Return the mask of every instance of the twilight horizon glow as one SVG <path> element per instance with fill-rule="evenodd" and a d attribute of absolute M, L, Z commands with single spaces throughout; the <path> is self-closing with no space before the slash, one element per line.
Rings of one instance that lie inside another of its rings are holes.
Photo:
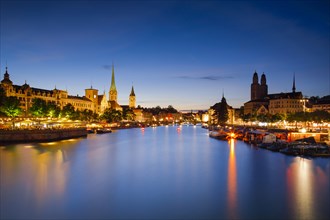
<path fill-rule="evenodd" d="M 206 109 L 220 100 L 223 91 L 229 105 L 239 107 L 250 100 L 250 86 L 254 71 L 266 74 L 269 93 L 291 92 L 293 74 L 295 74 L 297 91 L 301 91 L 304 96 L 324 96 L 330 94 L 330 1 L 241 1 L 237 2 L 219 1 L 87 1 L 80 0 L 64 1 L 32 1 L 0 0 L 0 61 L 1 79 L 7 64 L 10 77 L 14 84 L 21 85 L 26 81 L 32 87 L 48 89 L 67 89 L 70 95 L 84 95 L 84 90 L 92 85 L 101 93 L 109 91 L 111 80 L 111 64 L 114 63 L 119 104 L 127 104 L 131 86 L 134 85 L 138 105 L 147 107 L 172 105 L 179 110 Z"/>

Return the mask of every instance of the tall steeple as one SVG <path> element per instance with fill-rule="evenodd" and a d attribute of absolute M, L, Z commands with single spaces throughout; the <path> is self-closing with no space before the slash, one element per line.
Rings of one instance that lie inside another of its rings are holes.
<path fill-rule="evenodd" d="M 130 96 L 135 96 L 134 87 L 132 85 Z"/>
<path fill-rule="evenodd" d="M 135 96 L 134 87 L 132 86 L 131 92 L 129 96 L 129 107 L 131 108 L 135 108 L 136 104 L 136 97 Z"/>
<path fill-rule="evenodd" d="M 114 65 L 112 65 L 112 75 L 111 84 L 109 92 L 109 101 L 113 101 L 117 102 L 117 91 L 115 83 L 114 67 Z"/>
<path fill-rule="evenodd" d="M 294 94 L 296 90 L 295 83 L 295 74 L 294 72 L 293 79 L 293 84 L 292 91 Z"/>
<path fill-rule="evenodd" d="M 111 85 L 110 90 L 116 90 L 115 80 L 114 69 L 114 65 L 112 65 L 112 74 Z"/>

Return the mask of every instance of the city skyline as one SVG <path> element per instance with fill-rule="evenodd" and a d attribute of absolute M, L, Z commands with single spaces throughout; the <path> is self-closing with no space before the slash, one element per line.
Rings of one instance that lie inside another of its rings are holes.
<path fill-rule="evenodd" d="M 114 62 L 119 105 L 126 105 L 133 83 L 136 95 L 136 104 L 146 107 L 171 105 L 180 110 L 205 109 L 220 101 L 223 90 L 229 106 L 240 107 L 245 102 L 250 100 L 250 87 L 254 70 L 260 75 L 265 72 L 270 93 L 289 92 L 292 88 L 293 75 L 295 74 L 297 92 L 301 90 L 304 96 L 324 96 L 330 93 L 330 59 L 329 52 L 330 6 L 328 1 L 302 2 L 257 2 L 247 1 L 230 3 L 230 2 L 199 1 L 187 2 L 182 1 L 158 2 L 142 1 L 137 2 L 97 1 L 2 1 L 0 5 L 1 14 L 0 63 L 2 77 L 7 66 L 13 84 L 22 85 L 25 81 L 33 87 L 49 89 L 67 89 L 70 95 L 84 95 L 84 90 L 93 86 L 102 94 L 109 91 L 111 80 L 111 66 Z"/>

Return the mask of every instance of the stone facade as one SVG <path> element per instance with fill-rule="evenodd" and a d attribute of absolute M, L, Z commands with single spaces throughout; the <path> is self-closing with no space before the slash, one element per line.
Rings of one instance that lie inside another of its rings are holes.
<path fill-rule="evenodd" d="M 118 104 L 117 99 L 117 91 L 115 83 L 114 72 L 114 67 L 112 67 L 112 76 L 111 85 L 109 91 L 109 100 L 107 100 L 106 94 L 100 95 L 98 94 L 98 90 L 91 87 L 92 88 L 85 89 L 85 96 L 75 96 L 69 95 L 67 91 L 55 88 L 51 90 L 36 88 L 32 87 L 26 83 L 22 85 L 14 85 L 10 78 L 7 66 L 6 69 L 3 80 L 1 81 L 0 86 L 4 89 L 6 96 L 12 96 L 17 97 L 20 101 L 20 106 L 23 111 L 25 116 L 27 116 L 29 108 L 32 107 L 33 99 L 38 98 L 45 100 L 47 103 L 52 102 L 54 103 L 62 109 L 65 105 L 70 104 L 77 110 L 82 111 L 86 109 L 98 114 L 102 114 L 106 108 L 110 108 L 122 111 L 122 107 Z M 129 99 L 130 107 L 135 109 L 135 95 L 133 87 L 132 88 L 131 94 Z M 131 96 L 133 91 L 134 96 Z"/>
<path fill-rule="evenodd" d="M 258 75 L 256 71 L 253 75 L 251 87 L 251 100 L 245 103 L 244 104 L 244 114 L 268 114 L 266 113 L 273 114 L 282 114 L 293 113 L 297 112 L 306 111 L 306 101 L 303 97 L 302 92 L 296 92 L 295 81 L 295 76 L 293 80 L 292 92 L 286 93 L 268 94 L 268 86 L 266 82 L 266 75 L 263 73 L 261 77 L 261 81 L 259 85 L 258 80 Z"/>

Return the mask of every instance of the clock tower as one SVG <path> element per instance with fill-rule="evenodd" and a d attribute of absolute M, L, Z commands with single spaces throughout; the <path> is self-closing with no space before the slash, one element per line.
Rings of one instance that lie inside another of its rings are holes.
<path fill-rule="evenodd" d="M 131 108 L 135 108 L 136 103 L 136 99 L 133 86 L 132 87 L 131 92 L 129 98 L 129 107 Z"/>

